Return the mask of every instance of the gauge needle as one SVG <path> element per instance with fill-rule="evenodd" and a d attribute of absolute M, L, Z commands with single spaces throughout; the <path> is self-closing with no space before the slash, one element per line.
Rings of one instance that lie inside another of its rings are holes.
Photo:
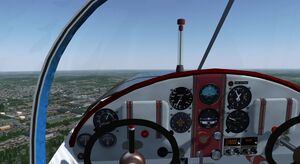
<path fill-rule="evenodd" d="M 236 89 L 235 92 L 237 96 L 236 100 L 239 101 L 240 101 L 241 92 L 240 95 L 237 91 Z"/>
<path fill-rule="evenodd" d="M 110 115 L 111 114 L 107 114 L 106 120 L 108 120 L 108 119 Z"/>
<path fill-rule="evenodd" d="M 178 106 L 180 102 L 181 100 L 182 102 L 182 98 L 183 96 L 184 95 L 180 96 L 180 98 L 177 103 L 176 106 Z"/>
<path fill-rule="evenodd" d="M 236 121 L 236 119 L 229 117 L 230 120 L 235 121 Z"/>

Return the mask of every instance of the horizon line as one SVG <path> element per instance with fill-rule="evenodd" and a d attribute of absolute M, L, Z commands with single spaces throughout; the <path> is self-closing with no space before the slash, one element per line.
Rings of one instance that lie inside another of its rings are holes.
<path fill-rule="evenodd" d="M 78 69 L 70 70 L 66 69 L 68 70 L 58 70 L 55 72 L 67 72 L 80 71 L 84 72 L 85 71 L 177 71 L 174 69 L 100 69 Z M 300 68 L 282 68 L 284 69 L 278 68 L 246 68 L 242 69 L 232 69 L 235 70 L 300 70 Z M 41 70 L 9 70 L 1 71 L 0 69 L 0 73 L 26 73 L 41 72 Z M 197 69 L 185 69 L 185 71 L 195 70 Z M 209 69 L 223 69 L 221 68 L 206 68 Z"/>

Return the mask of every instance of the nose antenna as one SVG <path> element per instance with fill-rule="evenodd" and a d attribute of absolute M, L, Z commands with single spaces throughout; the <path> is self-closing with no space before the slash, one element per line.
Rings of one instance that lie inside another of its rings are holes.
<path fill-rule="evenodd" d="M 178 28 L 179 32 L 178 45 L 179 43 L 178 48 L 178 64 L 177 62 L 176 72 L 183 72 L 184 70 L 184 66 L 182 64 L 182 46 L 183 48 L 182 44 L 183 36 L 183 31 L 185 23 L 185 19 L 181 18 L 177 19 Z"/>

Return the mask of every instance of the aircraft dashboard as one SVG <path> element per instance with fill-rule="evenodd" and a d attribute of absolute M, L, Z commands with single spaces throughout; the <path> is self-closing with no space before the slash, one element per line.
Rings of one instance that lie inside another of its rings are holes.
<path fill-rule="evenodd" d="M 66 139 L 66 143 L 71 143 L 67 146 L 63 144 L 59 149 L 69 149 L 75 162 L 83 162 L 85 148 L 91 136 L 95 133 L 95 129 L 117 120 L 130 119 L 143 119 L 151 121 L 163 127 L 172 133 L 178 144 L 181 159 L 186 160 L 196 159 L 200 156 L 214 163 L 223 163 L 228 159 L 234 157 L 249 161 L 251 156 L 258 156 L 263 155 L 267 141 L 271 133 L 275 128 L 291 118 L 298 116 L 300 95 L 298 91 L 285 85 L 281 80 L 275 81 L 263 75 L 257 76 L 253 73 L 247 73 L 239 74 L 227 72 L 228 73 L 207 73 L 201 74 L 195 73 L 185 76 L 161 79 L 155 82 L 150 78 L 151 84 L 135 88 L 126 93 L 118 95 L 115 99 L 98 109 L 90 110 L 90 114 L 85 114 L 86 121 L 82 125 L 76 134 L 76 127 Z M 100 137 L 94 144 L 90 156 L 91 160 L 100 162 L 119 161 L 120 157 L 129 150 L 128 133 L 128 126 L 123 126 L 106 133 Z M 135 149 L 148 160 L 163 159 L 170 160 L 172 156 L 172 148 L 165 136 L 150 128 L 142 126 L 135 126 Z M 286 148 L 280 146 L 273 150 L 274 155 L 283 153 Z M 292 137 L 296 127 L 292 127 L 286 134 Z M 51 162 L 60 160 L 55 154 Z M 107 97 L 98 103 L 98 105 L 111 98 Z M 76 139 L 72 146 L 72 137 Z"/>

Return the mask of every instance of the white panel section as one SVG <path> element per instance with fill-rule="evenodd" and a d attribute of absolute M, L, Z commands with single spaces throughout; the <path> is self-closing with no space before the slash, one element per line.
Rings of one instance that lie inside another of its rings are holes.
<path fill-rule="evenodd" d="M 124 113 L 124 102 L 128 101 L 139 102 L 146 101 L 150 102 L 150 101 L 154 102 L 157 100 L 163 100 L 162 108 L 168 108 L 168 110 L 162 109 L 163 112 L 162 121 L 163 126 L 168 130 L 171 130 L 169 123 L 171 116 L 175 114 L 180 111 L 170 108 L 169 100 L 169 96 L 171 92 L 171 89 L 174 89 L 178 87 L 185 87 L 192 90 L 191 91 L 193 94 L 193 76 L 178 78 L 162 81 L 139 89 L 129 93 L 119 98 L 113 102 L 105 106 L 104 108 L 109 108 L 116 112 L 119 118 L 120 119 L 127 118 L 127 113 Z M 112 133 L 117 136 L 117 143 L 112 147 L 106 148 L 100 145 L 99 142 L 96 142 L 93 148 L 91 156 L 93 160 L 106 161 L 119 159 L 122 154 L 126 151 L 123 147 L 123 143 L 127 141 L 127 134 L 126 127 L 116 128 Z M 171 150 L 170 145 L 166 139 L 157 139 L 154 130 L 144 127 L 146 128 L 136 128 L 136 139 L 143 142 L 143 147 L 139 149 L 139 152 L 145 155 L 148 159 L 152 159 L 159 158 L 156 153 L 157 149 L 163 146 Z M 174 136 L 176 139 L 180 148 L 182 148 L 185 152 L 185 156 L 190 157 L 191 133 L 190 129 L 187 133 L 177 133 L 175 132 Z M 94 132 L 93 116 L 88 119 L 88 120 L 82 128 L 78 134 L 86 133 L 93 134 Z M 84 149 L 78 146 L 77 142 L 74 147 L 72 152 L 76 158 L 79 153 L 83 153 Z M 148 130 L 150 134 L 148 138 L 141 138 L 140 133 L 144 129 Z M 156 112 L 156 107 L 149 104 L 146 108 L 154 108 L 153 113 L 146 119 L 152 119 L 156 118 L 151 116 Z M 192 115 L 192 105 L 186 109 L 179 112 L 183 112 Z M 138 116 L 145 117 L 145 115 L 141 115 L 141 113 L 136 113 Z M 164 158 L 170 158 L 172 154 L 171 153 Z M 144 113 L 145 111 L 149 112 L 153 110 L 146 110 L 142 109 Z M 134 112 L 137 109 L 133 109 Z M 138 105 L 138 103 L 134 105 Z"/>
<path fill-rule="evenodd" d="M 300 101 L 300 95 L 297 91 L 290 89 L 290 88 L 280 84 L 270 81 L 258 78 L 248 76 L 236 75 L 227 75 L 227 83 L 225 96 L 226 96 L 225 100 L 225 104 L 224 127 L 224 137 L 237 137 L 256 136 L 258 132 L 255 132 L 254 126 L 256 126 L 257 120 L 256 120 L 259 115 L 258 115 L 253 112 L 257 112 L 252 108 L 256 108 L 254 102 L 256 100 L 262 98 L 272 99 L 273 98 L 293 98 L 293 108 L 299 108 L 299 104 L 296 102 Z M 228 94 L 233 87 L 238 86 L 238 85 L 242 85 L 248 87 L 250 90 L 252 94 L 252 99 L 250 103 L 247 108 L 241 109 L 243 110 L 247 112 L 248 112 L 250 118 L 250 122 L 248 127 L 244 132 L 235 134 L 231 132 L 229 133 L 226 132 L 226 119 L 229 113 L 235 110 L 229 109 L 227 108 L 228 104 L 228 102 L 227 98 Z M 229 81 L 235 82 L 238 81 L 246 81 L 249 83 L 247 84 L 236 84 L 231 87 L 227 85 Z M 294 117 L 300 113 L 296 109 L 293 114 Z M 285 110 L 281 115 L 285 115 Z M 268 130 L 270 129 L 265 129 Z"/>
<path fill-rule="evenodd" d="M 273 126 L 278 126 L 285 122 L 286 120 L 286 116 L 287 104 L 288 102 L 286 98 L 266 98 L 266 105 L 264 123 L 264 128 L 263 133 L 270 131 Z M 253 111 L 254 111 L 253 120 L 253 124 L 254 124 L 253 128 L 254 132 L 258 134 L 259 128 L 261 104 L 261 100 L 260 99 L 256 99 L 253 104 L 253 106 L 249 109 Z M 292 99 L 292 111 L 291 118 L 295 117 L 298 113 L 298 103 L 296 99 Z M 289 131 L 294 131 L 296 127 L 292 127 Z"/>
<path fill-rule="evenodd" d="M 156 101 L 132 101 L 132 118 L 138 119 L 142 119 L 149 120 L 156 123 Z M 162 125 L 164 128 L 168 128 L 169 126 L 169 106 L 167 102 L 165 101 L 160 101 L 162 102 L 161 111 Z M 127 119 L 127 106 L 125 101 L 122 106 L 122 119 Z"/>

